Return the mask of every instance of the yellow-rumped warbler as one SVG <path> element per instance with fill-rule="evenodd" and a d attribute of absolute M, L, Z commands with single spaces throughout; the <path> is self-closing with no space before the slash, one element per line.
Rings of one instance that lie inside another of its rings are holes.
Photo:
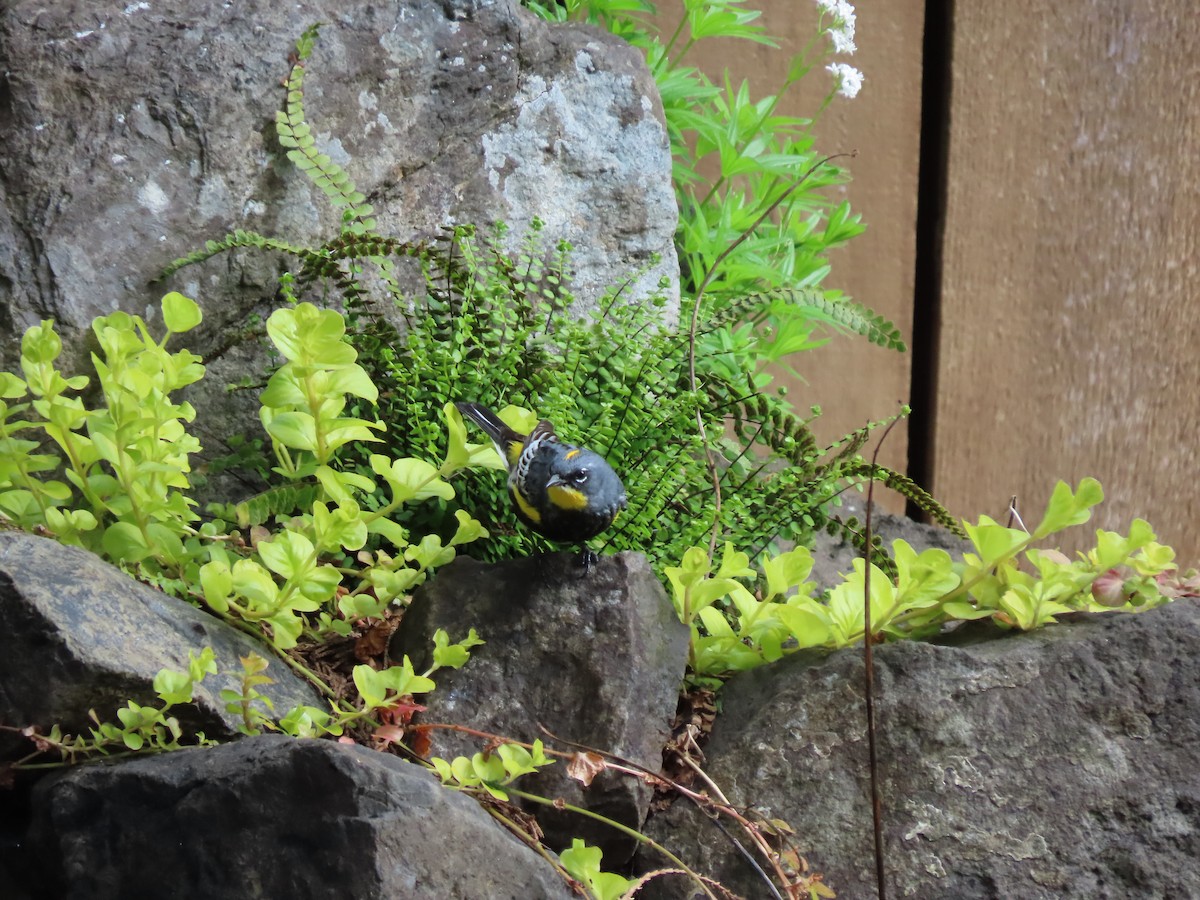
<path fill-rule="evenodd" d="M 456 405 L 461 414 L 479 426 L 493 442 L 508 468 L 508 489 L 517 515 L 530 528 L 555 542 L 581 544 L 605 530 L 628 503 L 622 481 L 603 457 L 593 451 L 560 442 L 549 421 L 540 421 L 528 435 L 522 435 L 509 427 L 485 406 L 471 402 L 461 402 Z M 585 566 L 591 563 L 585 549 Z"/>

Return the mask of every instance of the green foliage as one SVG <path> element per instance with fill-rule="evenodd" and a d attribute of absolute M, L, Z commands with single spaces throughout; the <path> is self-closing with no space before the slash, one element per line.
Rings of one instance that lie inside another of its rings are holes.
<path fill-rule="evenodd" d="M 548 248 L 536 220 L 512 253 L 504 225 L 480 235 L 470 226 L 458 226 L 427 247 L 375 235 L 361 216 L 334 239 L 314 249 L 287 247 L 301 262 L 299 274 L 283 278 L 283 293 L 293 302 L 316 281 L 331 280 L 347 306 L 352 344 L 371 381 L 383 387 L 378 398 L 353 392 L 346 438 L 357 458 L 338 475 L 320 462 L 313 473 L 334 498 L 337 478 L 373 472 L 375 464 L 362 442 L 380 437 L 392 457 L 421 458 L 441 439 L 439 422 L 429 413 L 463 399 L 523 409 L 528 418 L 550 418 L 566 440 L 592 447 L 609 459 L 626 480 L 631 506 L 605 540 L 610 549 L 644 549 L 660 569 L 713 532 L 758 556 L 777 537 L 805 542 L 827 522 L 827 505 L 847 487 L 875 476 L 949 523 L 949 515 L 904 476 L 866 463 L 857 453 L 878 422 L 826 448 L 816 444 L 807 423 L 773 387 L 766 365 L 819 342 L 812 333 L 819 324 L 858 332 L 884 347 L 904 347 L 893 325 L 832 291 L 820 291 L 811 277 L 739 295 L 711 291 L 702 298 L 696 333 L 665 323 L 665 295 L 628 301 L 616 285 L 587 319 L 572 318 L 568 244 Z M 487 525 L 492 539 L 474 551 L 488 560 L 529 553 L 545 544 L 515 524 L 501 477 L 458 482 L 458 505 Z M 287 107 L 276 122 L 281 143 L 311 143 L 311 129 L 303 120 L 301 68 L 315 34 L 306 32 L 290 77 Z M 754 17 L 728 4 L 693 4 L 687 25 L 699 35 L 726 28 L 742 34 Z M 319 455 L 308 413 L 298 408 L 267 424 L 269 431 Z M 411 527 L 437 536 L 455 534 L 454 510 L 436 498 L 412 512 Z M 397 308 L 402 327 L 391 324 L 367 303 L 371 282 L 363 273 L 370 262 Z M 567 12 L 601 18 L 611 26 L 627 14 L 648 8 L 641 3 L 567 4 Z M 393 276 L 396 257 L 416 257 L 425 276 L 425 290 L 408 297 Z M 337 186 L 344 210 L 356 193 L 344 173 L 301 165 L 300 169 L 328 192 Z M 243 524 L 262 521 L 280 495 L 266 495 L 225 514 Z M 847 236 L 852 230 L 845 211 L 833 214 L 826 232 Z M 498 462 L 486 447 L 472 446 L 471 463 Z M 398 425 L 385 434 L 373 435 L 369 416 Z M 712 472 L 720 472 L 718 505 Z M 269 406 L 282 395 L 268 387 Z M 695 360 L 695 387 L 687 374 Z M 741 288 L 765 283 L 751 278 Z"/>
<path fill-rule="evenodd" d="M 932 637 L 957 620 L 990 619 L 1001 627 L 1027 630 L 1047 624 L 1066 612 L 1150 608 L 1171 599 L 1161 582 L 1174 568 L 1172 550 L 1157 543 L 1148 523 L 1135 519 L 1127 536 L 1099 529 L 1096 547 L 1072 561 L 1056 551 L 1037 549 L 1034 544 L 1088 520 L 1103 496 L 1098 482 L 1085 478 L 1075 491 L 1060 481 L 1039 524 L 1032 533 L 1000 525 L 986 517 L 965 529 L 976 550 L 957 561 L 940 548 L 917 553 L 903 539 L 892 542 L 895 576 L 872 564 L 870 581 L 871 633 L 891 639 Z M 692 629 L 691 669 L 703 679 L 760 666 L 802 648 L 840 648 L 863 640 L 866 564 L 855 559 L 854 570 L 824 596 L 808 578 L 813 560 L 803 547 L 767 558 L 756 571 L 746 555 L 727 543 L 720 563 L 714 572 L 704 551 L 695 547 L 683 554 L 681 566 L 666 569 L 676 612 Z M 1115 578 L 1117 587 L 1105 589 Z"/>
<path fill-rule="evenodd" d="M 850 484 L 861 484 L 872 474 L 949 520 L 948 515 L 904 476 L 867 463 L 858 453 L 874 425 L 828 447 L 818 445 L 804 420 L 770 386 L 759 344 L 740 331 L 723 331 L 719 321 L 699 332 L 696 350 L 698 391 L 691 391 L 687 376 L 691 348 L 688 333 L 661 323 L 663 297 L 622 303 L 618 286 L 585 318 L 571 317 L 567 246 L 560 244 L 548 255 L 537 222 L 514 255 L 505 252 L 503 227 L 482 235 L 465 225 L 455 229 L 427 259 L 425 294 L 403 302 L 405 329 L 397 330 L 361 310 L 353 315 L 350 337 L 376 382 L 385 386 L 379 400 L 378 417 L 407 425 L 388 434 L 387 451 L 398 456 L 415 455 L 437 438 L 437 425 L 427 412 L 462 399 L 490 403 L 520 431 L 539 418 L 551 419 L 565 440 L 591 447 L 606 456 L 625 480 L 630 507 L 602 539 L 608 549 L 644 551 L 660 571 L 712 531 L 715 505 L 707 454 L 713 454 L 721 483 L 720 535 L 757 555 L 777 538 L 806 541 L 827 522 L 826 506 Z M 486 525 L 492 538 L 472 552 L 493 559 L 528 553 L 545 545 L 515 522 L 501 476 L 458 481 L 458 502 Z M 420 509 L 420 527 L 433 533 L 446 531 L 445 512 L 435 503 Z M 475 462 L 501 466 L 489 445 L 472 447 Z M 706 442 L 695 425 L 699 414 L 711 438 Z"/>
<path fill-rule="evenodd" d="M 241 658 L 242 671 L 238 689 L 226 688 L 219 693 L 227 711 L 240 720 L 237 731 L 248 736 L 276 730 L 299 738 L 343 734 L 348 728 L 366 725 L 380 728 L 379 715 L 411 701 L 413 695 L 432 691 L 436 684 L 428 677 L 440 668 L 460 668 L 469 658 L 471 648 L 483 643 L 472 629 L 465 640 L 452 644 L 445 630 L 435 632 L 434 662 L 424 674 L 417 674 L 407 656 L 401 665 L 378 670 L 363 664 L 353 669 L 353 680 L 360 693 L 357 704 L 331 700 L 329 710 L 308 706 L 296 706 L 277 720 L 273 715 L 273 702 L 258 689 L 274 682 L 266 673 L 268 661 L 255 653 Z M 94 710 L 89 715 L 95 724 L 86 736 L 65 734 L 58 724 L 44 735 L 31 728 L 23 731 L 36 744 L 34 753 L 12 765 L 16 770 L 79 762 L 96 756 L 174 750 L 189 746 L 210 746 L 216 743 L 200 732 L 186 736 L 177 718 L 167 714 L 174 707 L 192 703 L 196 686 L 208 676 L 219 674 L 213 651 L 207 647 L 198 654 L 190 652 L 188 672 L 160 669 L 152 683 L 161 704 L 147 707 L 131 701 L 116 711 L 117 722 L 102 722 Z M 29 762 L 46 753 L 57 753 L 61 760 L 56 763 Z"/>
<path fill-rule="evenodd" d="M 151 577 L 180 569 L 192 551 L 184 543 L 194 531 L 194 502 L 187 496 L 189 456 L 200 448 L 198 441 L 185 430 L 196 413 L 190 404 L 173 402 L 172 393 L 200 379 L 205 371 L 198 358 L 185 350 L 171 353 L 164 348 L 170 337 L 196 327 L 201 317 L 197 304 L 177 293 L 168 293 L 161 302 L 166 334 L 156 341 L 141 318 L 118 312 L 97 319 L 92 326 L 101 352 L 91 354 L 103 405 L 89 410 L 78 395 L 91 382 L 87 376 L 64 377 L 55 365 L 63 347 L 51 320 L 29 329 L 22 340 L 21 376 L 0 372 L 0 514 L 24 528 L 45 527 L 65 543 L 79 545 L 128 565 L 141 564 Z M 40 430 L 50 443 L 27 436 Z"/>
<path fill-rule="evenodd" d="M 572 841 L 572 846 L 559 854 L 560 861 L 569 874 L 584 885 L 594 900 L 618 900 L 635 883 L 615 873 L 601 871 L 602 853 L 601 848 L 589 846 L 581 839 L 577 838 Z"/>
<path fill-rule="evenodd" d="M 116 712 L 117 722 L 102 722 L 94 709 L 88 713 L 94 724 L 87 735 L 67 735 L 57 724 L 45 736 L 29 728 L 25 733 L 35 742 L 36 750 L 31 756 L 14 764 L 13 768 L 31 768 L 77 762 L 97 756 L 123 755 L 134 752 L 157 752 L 181 749 L 184 732 L 177 718 L 168 714 L 173 707 L 185 705 L 192 701 L 195 685 L 217 670 L 211 648 L 204 648 L 199 654 L 189 653 L 188 672 L 179 672 L 163 669 L 154 677 L 153 686 L 159 700 L 159 706 L 141 705 L 131 700 Z M 61 760 L 57 763 L 41 763 L 29 764 L 28 760 L 46 753 L 57 753 Z M 207 746 L 213 744 L 203 733 L 196 733 L 187 743 L 191 746 Z"/>
<path fill-rule="evenodd" d="M 271 638 L 280 650 L 293 646 L 304 629 L 348 633 L 353 621 L 381 615 L 385 608 L 424 581 L 428 571 L 454 559 L 456 547 L 485 535 L 480 524 L 460 510 L 453 510 L 454 527 L 447 541 L 435 533 L 417 539 L 392 515 L 407 505 L 428 499 L 451 500 L 455 492 L 444 479 L 472 461 L 469 453 L 452 441 L 441 467 L 419 459 L 368 455 L 368 467 L 352 471 L 335 465 L 343 448 L 376 440 L 384 423 L 346 415 L 347 396 L 373 403 L 379 394 L 345 339 L 345 323 L 340 313 L 302 304 L 274 312 L 268 321 L 268 335 L 286 362 L 274 373 L 262 395 L 261 418 L 278 464 L 272 470 L 291 484 L 317 485 L 320 496 L 306 509 L 297 511 L 271 539 L 256 542 L 254 556 L 235 556 L 222 547 L 213 547 L 199 575 L 205 601 L 216 612 L 270 625 Z M 385 539 L 395 552 L 376 551 L 358 555 L 365 567 L 355 570 L 331 562 L 362 551 L 370 540 L 377 544 Z M 251 521 L 255 499 L 234 508 L 239 521 Z M 380 493 L 387 496 L 381 506 L 375 503 Z M 315 624 L 305 617 L 316 612 Z"/>
<path fill-rule="evenodd" d="M 256 654 L 250 654 L 239 658 L 243 670 L 239 683 L 239 690 L 225 689 L 220 690 L 220 697 L 225 703 L 226 711 L 241 719 L 237 729 L 240 733 L 247 735 L 259 734 L 273 726 L 269 713 L 273 711 L 274 705 L 270 698 L 257 689 L 275 681 L 264 673 L 269 664 L 266 659 Z"/>
<path fill-rule="evenodd" d="M 200 445 L 184 426 L 195 416 L 190 404 L 173 402 L 172 392 L 203 377 L 203 365 L 188 351 L 167 352 L 168 339 L 199 324 L 200 308 L 180 294 L 169 294 L 162 300 L 166 335 L 154 340 L 142 319 L 119 312 L 97 320 L 94 327 L 103 355 L 92 356 L 104 405 L 89 409 L 77 394 L 90 383 L 86 376 L 65 377 L 55 365 L 62 348 L 51 321 L 30 329 L 22 341 L 22 377 L 0 373 L 0 513 L 23 528 L 44 529 L 65 542 L 79 544 L 185 598 L 201 601 L 220 616 L 262 632 L 280 651 L 293 647 L 301 635 L 346 634 L 362 619 L 376 617 L 426 578 L 428 572 L 454 559 L 457 547 L 486 535 L 481 525 L 461 510 L 444 506 L 455 494 L 445 479 L 476 462 L 455 411 L 446 459 L 438 467 L 422 459 L 368 454 L 360 471 L 341 468 L 339 458 L 349 444 L 365 445 L 385 430 L 381 422 L 345 414 L 348 400 L 370 404 L 379 394 L 346 339 L 343 315 L 306 304 L 276 311 L 267 322 L 267 335 L 283 360 L 262 393 L 261 419 L 276 463 L 271 472 L 284 483 L 261 497 L 215 508 L 219 518 L 201 524 L 189 495 L 188 458 Z M 445 534 L 415 534 L 403 524 L 406 511 L 436 497 L 450 524 Z M 229 530 L 228 521 L 260 527 L 251 541 Z M 61 452 L 44 453 L 46 440 Z"/>
<path fill-rule="evenodd" d="M 509 800 L 509 795 L 505 788 L 523 774 L 528 774 L 555 762 L 544 754 L 544 744 L 537 739 L 530 748 L 514 743 L 505 743 L 495 747 L 492 752 L 477 752 L 470 758 L 461 756 L 449 761 L 435 757 L 430 762 L 443 783 L 457 789 L 470 789 L 481 790 L 499 800 Z"/>
<path fill-rule="evenodd" d="M 320 26 L 314 25 L 306 29 L 297 45 L 296 59 L 287 79 L 287 97 L 285 109 L 276 112 L 276 130 L 280 145 L 287 149 L 287 157 L 321 189 L 332 205 L 342 210 L 344 226 L 347 232 L 358 234 L 374 230 L 375 223 L 371 216 L 374 211 L 362 193 L 358 191 L 347 173 L 328 156 L 317 149 L 303 109 L 303 95 L 304 63 L 309 58 Z"/>
<path fill-rule="evenodd" d="M 289 254 L 314 263 L 320 261 L 322 255 L 306 248 L 278 239 L 243 230 L 237 230 L 227 235 L 220 241 L 208 240 L 203 248 L 171 262 L 158 277 L 159 281 L 166 279 L 184 267 L 202 262 L 224 252 L 238 248 L 254 248 L 262 250 L 270 250 Z"/>

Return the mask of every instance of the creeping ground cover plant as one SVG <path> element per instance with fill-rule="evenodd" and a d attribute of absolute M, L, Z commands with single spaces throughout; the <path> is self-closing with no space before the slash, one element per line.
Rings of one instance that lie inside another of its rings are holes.
<path fill-rule="evenodd" d="M 22 376 L 0 374 L 0 512 L 22 528 L 44 528 L 62 540 L 95 551 L 170 592 L 202 604 L 240 628 L 259 633 L 281 651 L 294 646 L 301 634 L 347 633 L 357 620 L 377 615 L 455 555 L 457 547 L 486 535 L 482 525 L 458 509 L 449 534 L 412 535 L 402 525 L 407 509 L 433 498 L 448 502 L 455 494 L 446 478 L 484 457 L 490 448 L 469 445 L 455 410 L 441 463 L 371 454 L 368 470 L 347 471 L 336 464 L 348 444 L 376 441 L 385 424 L 344 414 L 350 397 L 372 401 L 378 394 L 346 340 L 342 314 L 305 303 L 276 310 L 267 321 L 267 334 L 284 361 L 262 392 L 260 418 L 270 441 L 279 487 L 240 505 L 218 505 L 203 523 L 189 494 L 190 456 L 200 445 L 185 429 L 195 410 L 172 399 L 174 391 L 203 377 L 203 365 L 187 350 L 168 352 L 166 342 L 200 323 L 199 306 L 174 292 L 161 303 L 167 332 L 156 340 L 140 317 L 114 312 L 93 325 L 102 350 L 92 358 L 101 389 L 101 405 L 89 409 L 79 394 L 89 385 L 88 376 L 65 377 L 55 366 L 62 346 L 49 320 L 29 330 L 22 341 Z M 252 525 L 261 527 L 252 535 L 230 530 Z M 359 500 L 385 498 L 367 509 Z"/>

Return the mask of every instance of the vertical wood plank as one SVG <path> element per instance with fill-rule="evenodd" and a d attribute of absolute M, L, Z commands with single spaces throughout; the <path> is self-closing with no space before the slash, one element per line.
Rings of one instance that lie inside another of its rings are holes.
<path fill-rule="evenodd" d="M 849 198 L 853 209 L 862 214 L 868 230 L 831 255 L 832 272 L 825 281 L 895 322 L 908 339 L 912 320 L 916 203 L 920 127 L 921 65 L 924 0 L 888 0 L 858 6 L 857 54 L 839 59 L 865 71 L 864 88 L 854 101 L 836 96 L 815 129 L 818 150 L 829 154 L 857 150 L 857 158 L 843 161 L 853 178 L 835 199 Z M 835 336 L 827 346 L 795 356 L 795 364 L 803 380 L 784 375 L 791 399 L 802 412 L 816 403 L 824 412 L 813 428 L 820 440 L 832 441 L 872 420 L 890 417 L 909 396 L 910 356 L 876 347 L 857 336 Z M 718 83 L 726 66 L 735 82 L 748 78 L 755 97 L 776 92 L 787 71 L 790 58 L 812 40 L 819 17 L 813 0 L 758 0 L 748 5 L 762 10 L 767 32 L 779 38 L 779 50 L 740 41 L 715 42 L 706 55 L 691 60 Z M 813 116 L 830 88 L 832 75 L 819 68 L 805 77 L 799 93 L 786 97 L 779 110 L 784 115 Z M 891 433 L 879 461 L 902 471 L 907 467 L 907 439 L 903 423 Z M 881 490 L 876 497 L 891 510 L 903 511 L 904 499 Z M 662 3 L 661 14 L 672 25 L 677 21 L 674 3 Z"/>
<path fill-rule="evenodd" d="M 1001 514 L 1014 493 L 1031 515 L 1041 508 L 1055 481 L 1093 475 L 1106 487 L 1107 500 L 1097 517 L 1070 546 L 1086 543 L 1096 526 L 1124 530 L 1135 515 L 1147 518 L 1189 565 L 1200 559 L 1200 351 L 1197 236 L 1200 228 L 1200 18 L 1192 4 L 1167 0 L 1067 0 L 955 4 L 954 38 L 934 492 L 960 514 Z"/>

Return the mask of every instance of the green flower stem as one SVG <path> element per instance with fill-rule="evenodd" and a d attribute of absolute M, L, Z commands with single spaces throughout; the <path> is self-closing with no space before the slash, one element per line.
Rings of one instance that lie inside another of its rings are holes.
<path fill-rule="evenodd" d="M 668 61 L 668 69 L 673 68 L 677 65 L 677 61 L 673 63 L 669 61 L 669 55 L 675 43 L 682 33 L 687 21 L 687 14 L 685 10 L 675 30 L 664 47 L 663 55 L 663 59 Z"/>
<path fill-rule="evenodd" d="M 326 682 L 295 658 L 275 650 L 277 656 L 296 672 L 306 678 L 323 694 L 332 699 L 337 699 L 334 691 Z M 267 647 L 274 649 L 273 644 L 263 641 Z M 261 639 L 261 631 L 255 634 Z"/>
<path fill-rule="evenodd" d="M 315 460 L 321 465 L 327 464 L 331 455 L 327 447 L 324 431 L 319 425 L 321 421 L 320 411 L 325 404 L 328 398 L 321 397 L 316 391 L 313 384 L 313 378 L 310 374 L 303 379 L 305 393 L 310 413 L 313 417 L 316 442 L 316 447 L 313 452 Z"/>
<path fill-rule="evenodd" d="M 297 468 L 293 459 L 287 446 L 276 440 L 272 440 L 271 443 L 279 466 L 284 476 L 293 480 L 296 476 Z"/>
<path fill-rule="evenodd" d="M 227 624 L 249 635 L 274 652 L 276 656 L 296 672 L 308 680 L 322 693 L 331 698 L 336 698 L 336 694 L 326 682 L 296 659 L 278 650 L 271 642 L 264 640 L 263 631 L 250 623 L 251 615 L 230 599 L 229 608 L 237 611 L 237 615 L 232 615 L 228 612 L 218 612 L 206 604 L 206 608 Z M 196 593 L 192 595 L 203 603 L 204 599 L 203 594 Z"/>

